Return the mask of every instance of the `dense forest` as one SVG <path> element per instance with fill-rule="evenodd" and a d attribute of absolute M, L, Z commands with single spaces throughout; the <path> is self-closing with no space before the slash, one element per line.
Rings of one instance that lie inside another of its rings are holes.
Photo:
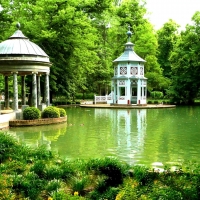
<path fill-rule="evenodd" d="M 95 93 L 101 95 L 110 93 L 110 82 L 113 75 L 113 60 L 117 58 L 124 50 L 124 45 L 127 40 L 126 33 L 129 25 L 133 34 L 131 40 L 134 44 L 134 51 L 141 57 L 146 60 L 145 67 L 145 75 L 148 79 L 148 93 L 150 94 L 154 91 L 159 91 L 163 93 L 164 97 L 172 99 L 177 102 L 188 103 L 193 103 L 195 99 L 199 96 L 200 86 L 200 23 L 200 11 L 191 16 L 193 23 L 186 26 L 185 30 L 180 31 L 177 23 L 172 20 L 167 21 L 160 30 L 155 30 L 149 21 L 147 15 L 147 11 L 145 7 L 145 1 L 141 0 L 75 0 L 9 0 L 1 0 L 0 7 L 0 42 L 5 40 L 15 32 L 16 28 L 16 23 L 20 22 L 22 32 L 33 42 L 40 46 L 49 56 L 52 63 L 50 78 L 50 89 L 51 97 L 60 96 L 64 96 L 67 98 L 72 98 L 78 93 Z M 2 75 L 0 78 L 0 91 L 4 92 L 4 80 Z M 27 81 L 27 91 L 29 87 L 31 81 Z"/>

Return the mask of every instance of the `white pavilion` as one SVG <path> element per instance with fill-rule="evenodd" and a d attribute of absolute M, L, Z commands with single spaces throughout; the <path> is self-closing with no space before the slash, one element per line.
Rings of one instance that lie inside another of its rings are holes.
<path fill-rule="evenodd" d="M 112 62 L 114 62 L 114 77 L 112 77 L 113 99 L 112 97 L 113 104 L 129 104 L 146 105 L 147 103 L 147 78 L 144 77 L 144 65 L 145 61 L 136 54 L 133 49 L 134 44 L 130 42 L 130 40 L 132 33 L 129 27 L 129 31 L 127 33 L 128 37 L 128 41 L 125 45 L 125 50 L 123 54 Z"/>

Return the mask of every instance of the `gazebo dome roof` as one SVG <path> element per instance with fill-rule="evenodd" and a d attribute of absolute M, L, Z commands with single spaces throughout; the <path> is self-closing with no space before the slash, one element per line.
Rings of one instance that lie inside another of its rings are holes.
<path fill-rule="evenodd" d="M 13 35 L 6 40 L 0 43 L 0 55 L 14 55 L 12 54 L 21 55 L 32 55 L 48 57 L 48 56 L 39 46 L 32 42 L 25 36 L 24 35 L 21 30 L 17 30 Z"/>
<path fill-rule="evenodd" d="M 18 30 L 14 31 L 16 32 L 6 40 L 0 43 L 0 73 L 6 75 L 4 74 L 9 74 L 16 71 L 18 74 L 27 75 L 33 73 L 31 72 L 36 72 L 39 74 L 49 73 L 51 64 L 49 57 L 38 45 L 32 42 L 23 34 L 21 30 L 19 30 L 20 26 L 19 22 L 17 25 Z"/>

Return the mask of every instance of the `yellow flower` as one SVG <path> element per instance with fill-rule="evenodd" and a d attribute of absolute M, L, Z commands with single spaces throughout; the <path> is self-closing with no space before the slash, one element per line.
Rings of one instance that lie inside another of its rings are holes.
<path fill-rule="evenodd" d="M 76 190 L 74 193 L 74 196 L 78 196 L 79 194 Z"/>
<path fill-rule="evenodd" d="M 121 200 L 124 195 L 124 191 L 120 191 L 122 192 L 118 193 L 115 199 L 116 200 Z"/>
<path fill-rule="evenodd" d="M 48 197 L 48 200 L 53 200 L 53 198 L 52 197 Z"/>
<path fill-rule="evenodd" d="M 121 198 L 121 194 L 120 193 L 118 194 L 117 195 L 115 199 L 116 200 L 120 200 Z"/>

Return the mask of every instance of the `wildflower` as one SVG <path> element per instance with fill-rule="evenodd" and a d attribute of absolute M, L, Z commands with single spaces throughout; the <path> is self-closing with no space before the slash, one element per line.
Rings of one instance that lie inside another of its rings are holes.
<path fill-rule="evenodd" d="M 76 190 L 74 193 L 74 196 L 78 196 L 79 194 Z"/>
<path fill-rule="evenodd" d="M 119 193 L 118 193 L 115 199 L 116 200 L 121 200 L 123 197 L 125 192 L 123 191 Z"/>
<path fill-rule="evenodd" d="M 48 197 L 48 200 L 53 200 L 53 198 L 52 197 Z"/>
<path fill-rule="evenodd" d="M 120 193 L 118 194 L 117 195 L 115 199 L 116 200 L 120 200 L 122 195 Z"/>

